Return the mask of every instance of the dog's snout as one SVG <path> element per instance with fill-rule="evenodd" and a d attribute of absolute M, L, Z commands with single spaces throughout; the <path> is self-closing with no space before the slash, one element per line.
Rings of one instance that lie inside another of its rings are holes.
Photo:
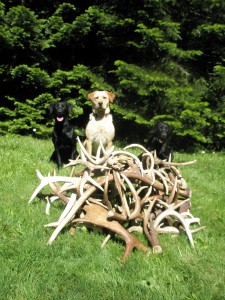
<path fill-rule="evenodd" d="M 98 102 L 100 108 L 101 107 L 103 106 L 103 102 L 101 101 Z"/>
<path fill-rule="evenodd" d="M 55 107 L 55 111 L 57 115 L 62 115 L 67 114 L 68 111 L 67 106 L 66 104 L 62 103 L 58 103 Z"/>

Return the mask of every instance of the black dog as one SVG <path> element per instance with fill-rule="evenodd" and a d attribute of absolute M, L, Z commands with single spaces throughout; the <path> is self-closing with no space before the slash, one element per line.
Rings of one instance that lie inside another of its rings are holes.
<path fill-rule="evenodd" d="M 158 159 L 169 161 L 169 158 L 172 163 L 173 159 L 173 150 L 169 145 L 169 140 L 171 136 L 172 132 L 170 125 L 164 122 L 158 122 L 151 129 L 149 138 L 150 142 L 149 146 L 147 148 L 149 152 L 155 151 Z M 148 168 L 149 162 L 149 157 L 144 157 L 142 152 L 138 157 L 142 162 L 144 169 Z"/>
<path fill-rule="evenodd" d="M 169 142 L 172 132 L 171 126 L 168 124 L 164 122 L 160 121 L 155 124 L 151 130 L 150 135 L 150 142 L 149 151 L 156 151 L 156 155 L 159 159 L 168 161 L 170 156 L 170 160 L 173 161 L 173 149 L 170 147 Z"/>
<path fill-rule="evenodd" d="M 49 106 L 48 111 L 50 117 L 55 119 L 54 130 L 53 128 L 52 139 L 54 146 L 54 151 L 50 159 L 57 164 L 59 170 L 61 169 L 63 164 L 69 163 L 69 159 L 75 159 L 77 154 L 76 145 L 76 137 L 73 126 L 69 123 L 69 115 L 72 111 L 72 106 L 66 102 L 60 102 L 56 103 L 53 103 Z"/>

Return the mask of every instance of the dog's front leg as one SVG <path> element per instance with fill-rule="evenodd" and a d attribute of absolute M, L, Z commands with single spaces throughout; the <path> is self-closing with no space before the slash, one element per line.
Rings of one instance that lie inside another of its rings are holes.
<path fill-rule="evenodd" d="M 59 170 L 60 169 L 62 168 L 62 162 L 59 150 L 55 150 L 56 159 L 56 163 Z"/>
<path fill-rule="evenodd" d="M 77 146 L 75 138 L 74 138 L 72 142 L 71 149 L 71 155 L 69 156 L 72 156 L 68 159 L 74 160 L 75 160 L 75 159 L 78 154 L 77 150 Z"/>
<path fill-rule="evenodd" d="M 88 140 L 84 141 L 86 142 L 86 149 L 89 155 L 92 155 L 92 144 L 91 140 L 86 139 Z"/>
<path fill-rule="evenodd" d="M 108 150 L 112 147 L 113 143 L 112 141 L 109 141 L 106 146 L 106 150 Z"/>
<path fill-rule="evenodd" d="M 72 151 L 71 156 L 70 160 L 71 158 L 71 160 L 75 160 L 77 153 L 77 152 L 75 147 Z"/>

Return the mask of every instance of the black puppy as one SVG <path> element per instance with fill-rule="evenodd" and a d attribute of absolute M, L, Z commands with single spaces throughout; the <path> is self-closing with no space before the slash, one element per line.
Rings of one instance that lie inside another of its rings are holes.
<path fill-rule="evenodd" d="M 156 151 L 156 154 L 159 159 L 168 161 L 169 157 L 171 158 L 171 161 L 173 161 L 173 151 L 169 144 L 169 140 L 172 133 L 172 130 L 170 125 L 164 122 L 160 121 L 155 124 L 152 128 L 150 134 L 150 140 L 149 151 Z"/>
<path fill-rule="evenodd" d="M 59 102 L 57 103 L 53 103 L 49 106 L 48 111 L 50 118 L 54 118 L 55 122 L 53 131 L 52 135 L 52 139 L 54 146 L 54 151 L 50 159 L 57 164 L 59 170 L 61 169 L 63 164 L 69 163 L 69 159 L 75 159 L 77 154 L 76 145 L 76 137 L 73 126 L 69 123 L 69 115 L 72 111 L 72 106 L 66 102 Z"/>

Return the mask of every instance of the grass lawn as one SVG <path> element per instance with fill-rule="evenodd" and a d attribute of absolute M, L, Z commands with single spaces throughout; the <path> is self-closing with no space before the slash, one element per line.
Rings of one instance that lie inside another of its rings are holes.
<path fill-rule="evenodd" d="M 120 262 L 124 249 L 124 244 L 110 240 L 103 249 L 99 247 L 106 236 L 102 234 L 79 230 L 72 237 L 67 229 L 60 233 L 52 245 L 46 245 L 53 229 L 42 226 L 57 220 L 62 211 L 60 205 L 56 204 L 50 209 L 50 215 L 45 215 L 45 202 L 38 199 L 28 204 L 30 196 L 39 183 L 35 170 L 38 169 L 45 176 L 56 167 L 48 161 L 53 148 L 51 141 L 33 139 L 32 137 L 10 136 L 0 137 L 0 160 L 1 164 L 0 197 L 0 299 L 5 300 L 11 299 L 18 300 L 52 300 L 69 299 L 84 300 L 94 299 L 104 300 L 119 299 L 124 300 L 167 299 L 171 300 L 190 299 L 218 300 L 225 299 L 225 232 L 225 153 L 197 153 L 193 154 L 175 153 L 175 162 L 197 159 L 197 163 L 179 168 L 192 191 L 192 214 L 201 219 L 201 224 L 206 226 L 205 230 L 193 234 L 195 246 L 192 250 L 186 235 L 180 235 L 176 238 L 169 235 L 160 235 L 159 239 L 164 253 L 146 255 L 138 250 L 133 252 L 122 266 Z M 57 173 L 69 175 L 69 169 L 64 169 Z"/>

